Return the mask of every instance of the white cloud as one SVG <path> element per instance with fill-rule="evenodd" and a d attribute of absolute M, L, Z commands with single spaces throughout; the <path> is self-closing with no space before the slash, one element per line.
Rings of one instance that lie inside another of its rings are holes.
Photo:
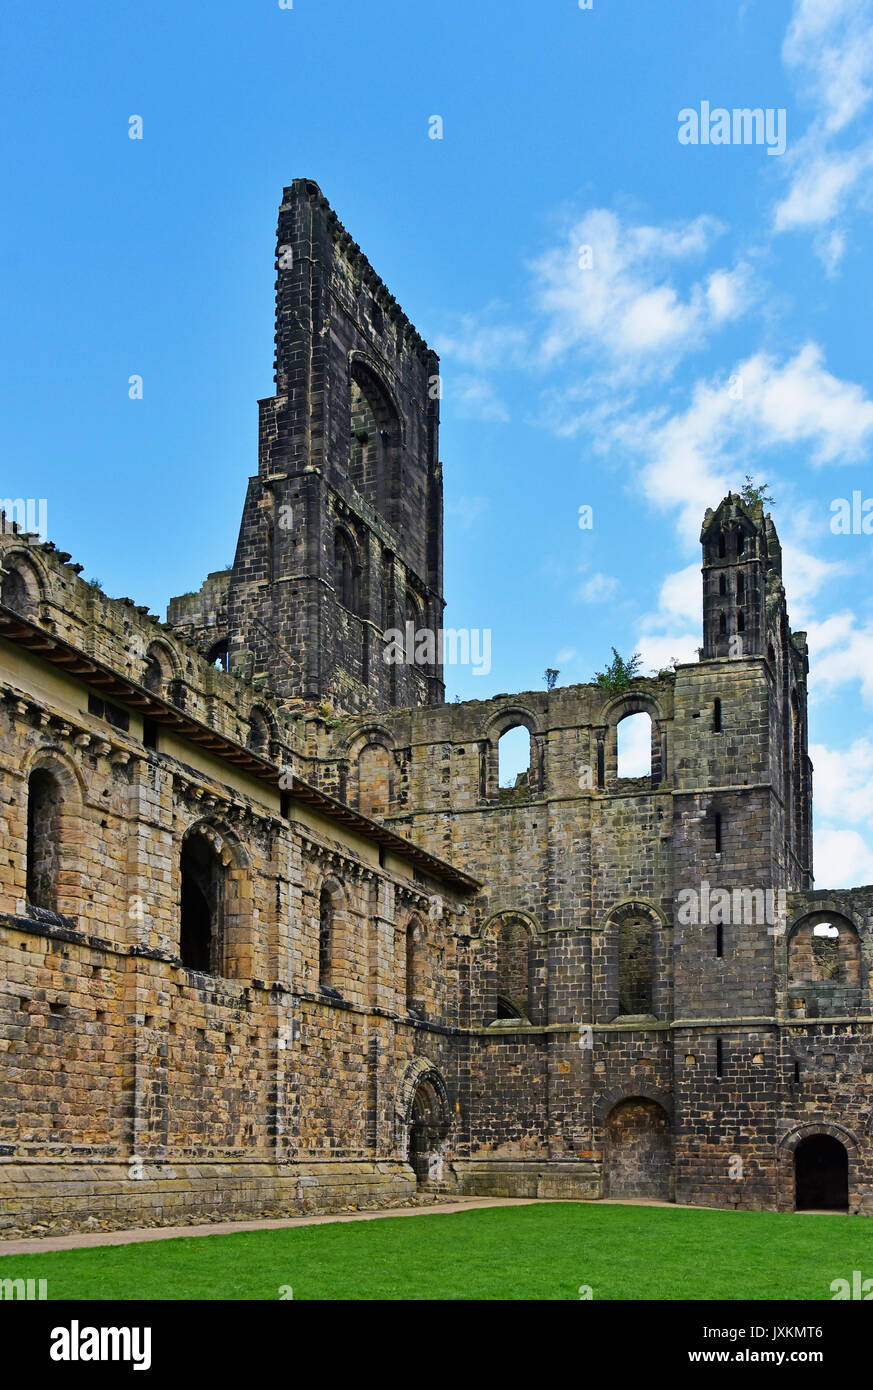
<path fill-rule="evenodd" d="M 809 750 L 814 769 L 813 785 L 816 811 L 826 820 L 856 824 L 873 820 L 873 741 L 865 737 L 857 738 L 845 752 L 820 744 L 811 744 Z"/>
<path fill-rule="evenodd" d="M 712 273 L 704 280 L 694 280 L 684 290 L 673 282 L 686 263 L 707 253 L 722 229 L 716 219 L 705 215 L 683 223 L 659 227 L 624 223 L 613 211 L 602 208 L 589 211 L 570 227 L 561 242 L 533 261 L 537 305 L 548 318 L 541 346 L 542 361 L 547 366 L 572 349 L 606 354 L 615 365 L 666 372 L 684 352 L 702 343 L 710 330 L 742 315 L 752 298 L 750 269 L 744 264 Z"/>
<path fill-rule="evenodd" d="M 779 232 L 831 222 L 844 208 L 859 178 L 870 166 L 873 159 L 873 147 L 869 144 L 847 153 L 824 152 L 810 156 L 811 145 L 805 142 L 797 151 L 791 167 L 796 169 L 788 194 L 777 206 L 774 216 L 774 227 Z"/>
<path fill-rule="evenodd" d="M 783 581 L 786 592 L 792 604 L 792 613 L 798 618 L 805 602 L 817 595 L 826 584 L 847 572 L 847 566 L 838 562 L 822 560 L 792 540 L 782 540 Z"/>
<path fill-rule="evenodd" d="M 823 265 L 828 276 L 834 277 L 845 254 L 847 246 L 847 239 L 844 233 L 836 229 L 819 233 L 814 240 L 814 248 L 816 253 Z"/>
<path fill-rule="evenodd" d="M 702 584 L 700 564 L 696 563 L 667 575 L 661 585 L 657 610 L 647 614 L 640 620 L 637 647 L 643 659 L 644 668 L 657 671 L 666 668 L 674 659 L 683 662 L 697 661 L 702 637 Z"/>
<path fill-rule="evenodd" d="M 784 156 L 784 171 L 789 181 L 789 190 L 774 211 L 774 227 L 777 231 L 824 226 L 839 217 L 868 182 L 866 176 L 873 165 L 873 142 L 851 135 L 851 127 L 865 111 L 873 96 L 873 19 L 868 0 L 797 0 L 783 46 L 783 59 L 797 85 L 801 98 L 812 108 L 812 120 L 804 136 Z M 824 243 L 818 240 L 815 248 L 832 275 L 844 247 L 840 242 Z"/>
<path fill-rule="evenodd" d="M 816 888 L 837 888 L 867 885 L 873 883 L 873 853 L 861 835 L 855 830 L 823 827 L 816 830 L 814 840 L 814 859 L 813 863 Z"/>
<path fill-rule="evenodd" d="M 815 105 L 824 128 L 831 134 L 841 131 L 861 114 L 873 96 L 873 23 L 868 0 L 797 0 L 783 45 L 783 60 L 794 73 L 802 95 Z"/>
<path fill-rule="evenodd" d="M 629 414 L 613 422 L 602 445 L 632 452 L 641 462 L 641 481 L 646 496 L 660 508 L 677 508 L 687 539 L 696 541 L 703 512 L 732 485 L 737 488 L 752 459 L 768 449 L 801 448 L 814 465 L 862 460 L 873 438 L 873 403 L 858 384 L 840 380 L 827 371 L 820 347 L 810 342 L 783 364 L 762 352 L 738 364 L 728 380 L 697 381 L 688 410 L 669 416 L 656 412 Z"/>
<path fill-rule="evenodd" d="M 850 611 L 831 615 L 822 622 L 810 622 L 807 629 L 810 652 L 810 688 L 817 693 L 829 693 L 847 684 L 858 683 L 865 703 L 873 706 L 873 623 L 860 622 Z"/>
<path fill-rule="evenodd" d="M 580 601 L 593 604 L 610 600 L 617 593 L 619 586 L 618 578 L 598 571 L 580 584 L 576 592 L 576 596 Z"/>

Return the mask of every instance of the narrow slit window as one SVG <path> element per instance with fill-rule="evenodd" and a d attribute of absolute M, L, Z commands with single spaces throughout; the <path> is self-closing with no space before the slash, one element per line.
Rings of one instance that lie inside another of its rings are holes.
<path fill-rule="evenodd" d="M 713 730 L 720 733 L 722 729 L 722 707 L 720 697 L 715 697 L 713 707 Z"/>
<path fill-rule="evenodd" d="M 721 1038 L 716 1038 L 716 1077 L 723 1077 L 724 1064 L 723 1043 Z"/>
<path fill-rule="evenodd" d="M 716 957 L 720 959 L 724 957 L 724 932 L 723 925 L 720 923 L 716 925 Z"/>
<path fill-rule="evenodd" d="M 721 853 L 723 836 L 722 817 L 720 813 L 717 813 L 714 818 L 714 829 L 715 853 Z"/>

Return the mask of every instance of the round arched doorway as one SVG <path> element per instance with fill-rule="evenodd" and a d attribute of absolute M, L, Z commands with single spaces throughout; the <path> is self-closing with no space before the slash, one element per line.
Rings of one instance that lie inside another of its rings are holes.
<path fill-rule="evenodd" d="M 841 1141 L 827 1134 L 814 1134 L 799 1143 L 794 1154 L 795 1196 L 795 1210 L 810 1210 L 847 1211 L 849 1206 L 848 1153 Z"/>
<path fill-rule="evenodd" d="M 418 1187 L 422 1188 L 441 1177 L 441 1163 L 440 1145 L 447 1127 L 442 1099 L 436 1086 L 431 1078 L 425 1077 L 419 1081 L 413 1096 L 408 1131 L 408 1160 L 414 1170 Z"/>

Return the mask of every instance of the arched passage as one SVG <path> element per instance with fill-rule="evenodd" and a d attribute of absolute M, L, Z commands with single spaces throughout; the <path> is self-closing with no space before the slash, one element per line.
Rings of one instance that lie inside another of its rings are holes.
<path fill-rule="evenodd" d="M 414 1170 L 418 1187 L 423 1188 L 440 1177 L 442 1167 L 440 1144 L 446 1133 L 447 1125 L 443 1098 L 433 1076 L 425 1075 L 419 1082 L 413 1095 L 408 1132 L 408 1160 Z"/>
<path fill-rule="evenodd" d="M 604 1193 L 611 1197 L 656 1199 L 670 1201 L 673 1197 L 673 1166 L 671 1121 L 663 1107 L 655 1101 L 644 1097 L 635 1096 L 622 1100 L 612 1108 L 607 1118 Z"/>
<path fill-rule="evenodd" d="M 849 1206 L 848 1155 L 846 1147 L 835 1137 L 825 1134 L 815 1134 L 804 1139 L 796 1148 L 794 1154 L 795 1210 L 822 1210 L 845 1211 Z"/>

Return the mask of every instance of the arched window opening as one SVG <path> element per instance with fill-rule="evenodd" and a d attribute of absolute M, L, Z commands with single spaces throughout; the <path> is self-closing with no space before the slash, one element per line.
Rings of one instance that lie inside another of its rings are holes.
<path fill-rule="evenodd" d="M 228 639 L 222 639 L 214 644 L 209 650 L 207 654 L 207 660 L 214 668 L 227 672 L 229 669 L 229 644 Z"/>
<path fill-rule="evenodd" d="M 742 529 L 737 529 L 737 545 L 736 550 L 738 556 L 743 554 L 745 549 L 745 536 Z"/>
<path fill-rule="evenodd" d="M 146 655 L 143 678 L 143 683 L 146 688 L 156 694 L 163 693 L 167 685 L 173 679 L 173 668 L 171 659 L 166 649 L 159 644 L 152 644 L 148 649 Z"/>
<path fill-rule="evenodd" d="M 651 776 L 652 721 L 649 714 L 643 711 L 625 716 L 619 723 L 616 730 L 617 742 L 617 777 L 622 778 Z"/>
<path fill-rule="evenodd" d="M 719 613 L 719 634 L 726 634 L 727 629 L 726 620 L 726 616 L 724 612 Z"/>
<path fill-rule="evenodd" d="M 791 695 L 792 766 L 791 789 L 792 788 L 794 844 L 796 850 L 802 850 L 804 822 L 803 788 L 803 726 L 796 688 Z"/>
<path fill-rule="evenodd" d="M 652 920 L 645 915 L 628 914 L 621 917 L 619 923 L 619 1015 L 652 1015 L 653 1007 L 654 932 Z"/>
<path fill-rule="evenodd" d="M 323 887 L 320 895 L 319 916 L 318 980 L 319 986 L 331 988 L 333 984 L 334 928 L 334 896 L 328 887 Z"/>
<path fill-rule="evenodd" d="M 413 590 L 407 589 L 405 597 L 405 623 L 412 624 L 413 638 L 422 625 L 422 607 L 421 602 Z"/>
<path fill-rule="evenodd" d="M 356 360 L 351 364 L 349 429 L 350 437 L 349 478 L 356 490 L 393 525 L 398 520 L 400 499 L 400 427 L 398 417 L 389 393 L 376 374 L 363 362 Z"/>
<path fill-rule="evenodd" d="M 222 916 L 224 892 L 224 870 L 218 851 L 205 835 L 195 833 L 188 836 L 183 843 L 181 854 L 181 889 L 180 956 L 183 966 L 196 971 L 220 976 L 223 972 Z"/>
<path fill-rule="evenodd" d="M 511 790 L 516 793 L 530 791 L 531 739 L 528 729 L 522 725 L 515 725 L 503 732 L 498 739 L 498 785 L 501 790 Z"/>
<path fill-rule="evenodd" d="M 737 576 L 737 590 L 736 588 L 738 602 L 741 602 L 744 598 L 744 590 L 745 586 L 743 573 L 740 571 Z"/>
<path fill-rule="evenodd" d="M 144 672 L 143 683 L 146 689 L 154 693 L 160 693 L 163 683 L 163 670 L 160 660 L 153 654 L 147 657 Z"/>
<path fill-rule="evenodd" d="M 795 1017 L 818 1017 L 853 1012 L 862 1007 L 864 973 L 862 969 L 860 941 L 857 931 L 848 920 L 820 912 L 802 920 L 793 928 L 788 945 L 788 986 L 789 1008 Z"/>
<path fill-rule="evenodd" d="M 772 643 L 768 643 L 767 655 L 769 664 L 775 671 L 776 661 L 776 655 L 774 647 Z"/>
<path fill-rule="evenodd" d="M 393 588 L 393 577 L 394 573 L 393 556 L 387 552 L 383 554 L 381 569 L 381 622 L 383 631 L 393 626 L 394 605 Z"/>
<path fill-rule="evenodd" d="M 33 907 L 56 912 L 58 887 L 60 820 L 62 801 L 61 788 L 58 779 L 46 768 L 38 768 L 31 772 L 28 783 L 26 878 L 26 901 Z"/>
<path fill-rule="evenodd" d="M 721 573 L 719 577 L 719 587 L 718 591 L 720 596 L 725 596 L 727 592 L 727 583 L 725 574 Z"/>
<path fill-rule="evenodd" d="M 794 1154 L 795 1180 L 795 1205 L 797 1210 L 819 1210 L 844 1211 L 848 1209 L 848 1154 L 844 1145 L 831 1135 L 819 1134 L 808 1137 L 799 1144 Z"/>
<path fill-rule="evenodd" d="M 425 1007 L 424 995 L 425 977 L 425 939 L 423 926 L 418 918 L 413 918 L 409 923 L 406 930 L 405 949 L 406 1002 L 407 1010 L 423 1014 Z"/>
<path fill-rule="evenodd" d="M 743 632 L 745 628 L 744 615 L 743 611 L 738 609 L 736 617 L 737 627 L 737 632 Z"/>
<path fill-rule="evenodd" d="M 520 1009 L 516 1006 L 514 1002 L 504 996 L 498 995 L 497 999 L 496 1018 L 500 1020 L 512 1019 L 523 1020 L 524 1016 Z"/>
<path fill-rule="evenodd" d="M 264 715 L 256 709 L 251 710 L 247 739 L 247 747 L 253 752 L 262 757 L 268 757 L 270 752 L 270 727 Z"/>
<path fill-rule="evenodd" d="M 817 916 L 799 924 L 792 933 L 789 945 L 789 983 L 809 983 L 859 985 L 861 980 L 860 944 L 856 931 L 848 922 Z"/>
<path fill-rule="evenodd" d="M 342 883 L 334 877 L 323 883 L 319 899 L 318 936 L 318 984 L 322 989 L 336 997 L 340 997 L 339 990 L 344 980 L 344 948 L 346 939 L 345 892 Z"/>
<path fill-rule="evenodd" d="M 812 941 L 812 957 L 814 968 L 814 978 L 822 980 L 837 980 L 840 974 L 840 961 L 839 928 L 831 923 L 822 923 L 813 928 Z"/>
<path fill-rule="evenodd" d="M 366 745 L 361 751 L 358 758 L 358 808 L 362 814 L 374 819 L 382 819 L 390 813 L 392 798 L 392 754 L 384 744 L 374 742 Z"/>
<path fill-rule="evenodd" d="M 334 586 L 337 598 L 344 607 L 353 612 L 358 612 L 358 573 L 356 557 L 350 540 L 344 531 L 339 529 L 335 532 L 334 543 Z"/>
<path fill-rule="evenodd" d="M 495 962 L 496 1018 L 528 1019 L 530 1007 L 530 958 L 531 936 L 524 918 L 510 914 L 500 918 L 495 935 Z"/>
<path fill-rule="evenodd" d="M 724 532 L 720 532 L 718 539 L 718 558 L 726 558 L 726 538 Z"/>
<path fill-rule="evenodd" d="M 33 601 L 29 587 L 22 571 L 14 566 L 10 566 L 3 574 L 0 586 L 0 602 L 22 616 L 31 617 L 36 617 L 36 605 Z"/>

